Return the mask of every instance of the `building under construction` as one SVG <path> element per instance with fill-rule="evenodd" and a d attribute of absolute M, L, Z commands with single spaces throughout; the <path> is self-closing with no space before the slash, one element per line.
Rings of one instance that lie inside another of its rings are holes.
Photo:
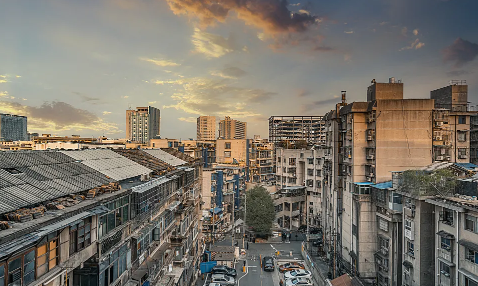
<path fill-rule="evenodd" d="M 325 141 L 324 123 L 322 121 L 322 116 L 271 116 L 269 119 L 269 141 L 276 144 L 282 142 L 286 142 L 294 144 L 298 141 L 305 141 L 309 144 L 317 144 L 324 143 Z"/>

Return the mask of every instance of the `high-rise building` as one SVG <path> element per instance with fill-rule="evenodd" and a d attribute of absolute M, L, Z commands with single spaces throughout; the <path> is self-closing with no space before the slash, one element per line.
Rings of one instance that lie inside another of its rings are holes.
<path fill-rule="evenodd" d="M 154 107 L 149 106 L 147 107 L 137 107 L 136 110 L 126 110 L 126 137 L 132 142 L 144 143 L 148 143 L 150 139 L 159 138 L 160 134 L 160 110 Z"/>
<path fill-rule="evenodd" d="M 215 116 L 201 116 L 197 118 L 197 140 L 215 140 L 216 138 L 216 120 Z"/>
<path fill-rule="evenodd" d="M 247 133 L 247 123 L 232 119 L 228 116 L 226 116 L 224 120 L 220 120 L 219 125 L 219 139 L 246 139 Z"/>
<path fill-rule="evenodd" d="M 0 141 L 28 141 L 27 126 L 27 117 L 23 116 L 14 115 L 8 114 L 0 114 Z"/>
<path fill-rule="evenodd" d="M 276 144 L 283 142 L 293 144 L 299 141 L 304 141 L 308 144 L 317 144 L 325 142 L 325 134 L 322 120 L 322 116 L 271 116 L 269 119 L 269 141 Z M 287 148 L 287 144 L 283 147 Z"/>

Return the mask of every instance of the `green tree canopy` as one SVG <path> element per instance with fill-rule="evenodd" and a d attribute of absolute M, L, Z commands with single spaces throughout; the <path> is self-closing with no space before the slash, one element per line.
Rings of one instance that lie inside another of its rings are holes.
<path fill-rule="evenodd" d="M 454 194 L 457 182 L 456 177 L 450 169 L 440 169 L 430 172 L 431 171 L 415 170 L 408 170 L 403 172 L 400 179 L 399 190 L 405 192 L 409 193 L 416 197 L 423 196 L 449 196 Z"/>
<path fill-rule="evenodd" d="M 257 185 L 253 188 L 247 191 L 247 208 L 246 221 L 247 225 L 253 228 L 254 232 L 262 235 L 269 234 L 272 227 L 272 224 L 275 219 L 275 210 L 273 200 L 271 196 L 267 190 L 263 187 Z"/>

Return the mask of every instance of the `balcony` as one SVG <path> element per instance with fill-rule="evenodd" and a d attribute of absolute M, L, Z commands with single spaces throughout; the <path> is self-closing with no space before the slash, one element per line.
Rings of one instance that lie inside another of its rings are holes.
<path fill-rule="evenodd" d="M 445 260 L 452 262 L 452 253 L 451 249 L 449 250 L 441 248 L 439 249 L 438 250 L 438 257 L 439 257 Z"/>

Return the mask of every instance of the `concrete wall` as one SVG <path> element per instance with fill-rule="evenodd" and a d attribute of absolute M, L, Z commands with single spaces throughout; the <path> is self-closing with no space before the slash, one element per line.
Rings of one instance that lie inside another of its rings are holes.
<path fill-rule="evenodd" d="M 376 83 L 368 87 L 367 94 L 367 101 L 381 100 L 394 99 L 403 99 L 403 83 Z"/>
<path fill-rule="evenodd" d="M 232 164 L 234 159 L 239 163 L 246 164 L 247 154 L 246 141 L 247 139 L 231 140 L 221 139 L 216 140 L 216 163 L 223 163 Z M 231 143 L 231 149 L 226 149 L 226 143 Z M 226 158 L 225 152 L 230 152 L 231 156 Z"/>
<path fill-rule="evenodd" d="M 375 146 L 376 144 L 375 163 L 375 182 L 379 183 L 391 180 L 391 171 L 399 171 L 426 166 L 432 163 L 432 154 L 431 150 L 432 142 L 432 119 L 433 100 L 428 100 L 381 100 L 377 102 L 376 115 Z"/>

